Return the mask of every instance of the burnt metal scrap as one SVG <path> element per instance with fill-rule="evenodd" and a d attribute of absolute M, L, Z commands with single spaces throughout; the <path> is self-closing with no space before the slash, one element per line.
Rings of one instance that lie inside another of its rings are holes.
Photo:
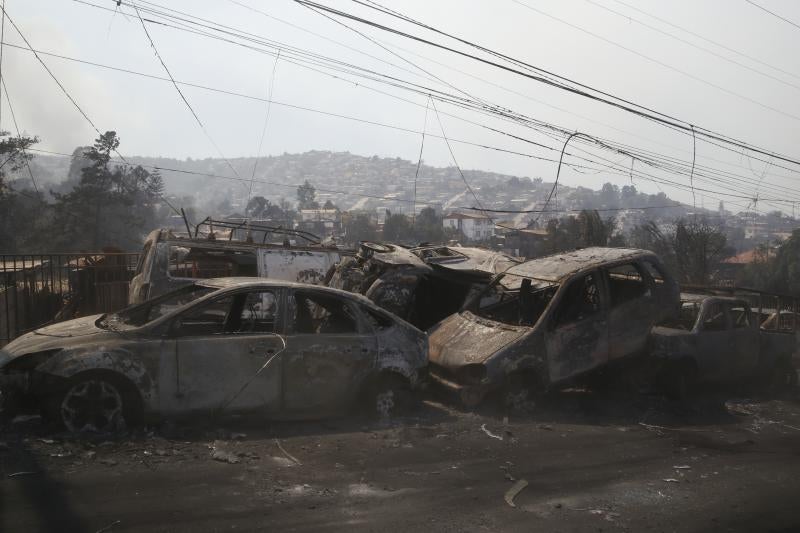
<path fill-rule="evenodd" d="M 227 223 L 216 221 L 204 221 L 203 225 L 210 227 L 205 234 L 182 235 L 169 230 L 154 230 L 147 238 L 129 290 L 129 303 L 137 304 L 183 286 L 191 284 L 194 280 L 235 276 L 249 276 L 316 284 L 321 283 L 330 268 L 349 253 L 332 246 L 324 246 L 312 235 L 305 232 L 237 223 Z M 249 237 L 256 231 L 264 232 L 263 242 L 270 234 L 285 239 L 283 244 L 260 242 Z M 290 244 L 288 237 L 304 238 L 301 245 Z M 233 238 L 237 233 L 246 232 L 243 239 Z"/>
<path fill-rule="evenodd" d="M 427 339 L 425 334 L 358 295 L 323 287 L 255 278 L 223 278 L 195 282 L 177 290 L 113 314 L 91 316 L 52 325 L 22 336 L 0 350 L 0 384 L 5 408 L 42 407 L 51 418 L 74 431 L 87 430 L 112 431 L 150 417 L 221 411 L 250 412 L 269 418 L 317 417 L 340 412 L 364 397 L 377 413 L 391 413 L 404 395 L 419 384 L 427 363 Z"/>
<path fill-rule="evenodd" d="M 396 245 L 365 242 L 361 244 L 359 252 L 354 256 L 343 259 L 328 275 L 326 285 L 365 295 L 378 305 L 424 330 L 460 309 L 466 300 L 485 286 L 493 276 L 522 261 L 516 258 L 486 249 L 455 246 L 422 246 L 407 248 Z"/>
<path fill-rule="evenodd" d="M 669 395 L 684 399 L 695 385 L 710 383 L 736 383 L 757 382 L 775 390 L 785 389 L 797 385 L 797 374 L 792 364 L 792 357 L 796 348 L 794 333 L 788 327 L 781 329 L 775 328 L 778 313 L 763 313 L 770 317 L 759 325 L 758 315 L 745 298 L 695 294 L 683 294 L 679 315 L 658 325 L 652 330 L 650 354 L 660 367 L 660 378 Z M 795 318 L 786 316 L 785 324 Z"/>
<path fill-rule="evenodd" d="M 430 330 L 430 371 L 435 380 L 458 395 L 467 404 L 478 404 L 491 390 L 504 390 L 504 400 L 512 407 L 528 401 L 537 393 L 578 378 L 611 362 L 645 353 L 651 327 L 676 312 L 679 301 L 679 287 L 655 255 L 648 251 L 630 249 L 588 248 L 583 250 L 536 259 L 514 266 L 498 276 L 460 312 L 452 315 Z"/>

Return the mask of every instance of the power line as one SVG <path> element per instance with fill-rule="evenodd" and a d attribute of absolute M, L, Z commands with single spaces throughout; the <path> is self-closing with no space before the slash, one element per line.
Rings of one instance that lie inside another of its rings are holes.
<path fill-rule="evenodd" d="M 182 100 L 188 108 L 203 132 L 222 158 L 237 177 L 239 174 L 222 152 L 189 102 L 174 79 L 169 69 L 165 63 L 148 31 L 137 6 L 133 5 L 134 9 L 146 36 L 156 56 L 169 78 Z"/>
<path fill-rule="evenodd" d="M 582 27 L 550 14 L 527 4 L 519 0 L 510 0 L 513 2 L 539 14 L 568 26 L 602 41 L 624 50 L 637 56 L 689 78 L 730 95 L 749 102 L 771 111 L 795 120 L 800 121 L 800 116 L 787 112 L 755 99 L 739 93 L 678 68 L 674 66 L 659 60 L 586 29 Z M 800 87 L 794 86 L 796 88 L 800 89 Z"/>
<path fill-rule="evenodd" d="M 425 114 L 424 118 L 419 155 L 418 157 L 418 161 L 415 172 L 413 193 L 414 203 L 412 208 L 412 212 L 414 223 L 416 216 L 417 185 L 421 165 L 426 131 L 427 127 L 427 119 L 429 107 L 428 105 L 430 101 L 430 97 L 426 102 Z"/>
<path fill-rule="evenodd" d="M 406 17 L 402 19 L 414 24 L 510 62 L 562 80 L 565 83 L 558 83 L 539 75 L 535 75 L 483 58 L 366 19 L 307 0 L 294 0 L 295 2 L 309 4 L 339 16 L 351 19 L 387 32 L 463 56 L 500 69 L 606 104 L 683 132 L 689 135 L 690 131 L 689 122 L 666 114 L 565 77 L 494 51 L 425 24 Z M 745 148 L 755 153 L 774 157 L 799 166 L 800 161 L 789 156 L 781 155 L 708 129 L 695 126 L 697 133 L 705 137 L 726 143 L 739 148 Z M 389 13 L 373 6 L 367 6 L 385 13 Z M 358 0 L 352 0 L 357 3 L 367 5 Z M 391 15 L 397 17 L 396 13 Z"/>
<path fill-rule="evenodd" d="M 435 101 L 431 100 L 432 106 L 437 118 L 442 134 L 451 156 L 460 176 L 466 187 L 474 199 L 479 208 L 483 209 L 483 206 L 472 188 L 466 179 L 457 161 L 449 141 L 445 133 L 441 119 L 436 106 Z M 484 215 L 491 221 L 494 222 L 488 215 Z"/>
<path fill-rule="evenodd" d="M 19 129 L 15 114 L 11 101 L 10 95 L 7 89 L 5 79 L 0 76 L 0 84 L 6 96 L 6 99 L 15 129 L 17 133 L 17 137 L 20 141 L 20 145 L 23 155 L 23 159 L 27 168 L 32 184 L 36 193 L 39 193 L 39 189 L 31 169 L 29 159 L 23 144 L 20 129 Z M 0 101 L 0 107 L 2 104 Z"/>
<path fill-rule="evenodd" d="M 795 27 L 796 28 L 800 29 L 800 25 L 762 6 L 751 0 L 744 0 L 748 3 L 769 14 Z"/>
<path fill-rule="evenodd" d="M 727 57 L 714 51 L 696 44 L 650 25 L 642 21 L 603 5 L 593 0 L 585 0 L 589 3 L 625 19 L 630 22 L 634 22 L 644 27 L 678 41 L 740 67 L 768 78 L 800 91 L 800 86 L 784 80 Z"/>
<path fill-rule="evenodd" d="M 486 209 L 487 212 L 511 214 L 555 213 L 578 212 L 587 211 L 610 212 L 633 210 L 667 209 L 679 207 L 685 208 L 684 204 L 677 203 L 669 205 L 654 206 L 632 207 L 606 208 L 561 209 L 549 210 L 542 209 L 536 210 L 516 210 L 494 209 Z M 460 207 L 456 209 L 465 210 L 480 211 L 480 208 L 472 207 Z"/>
<path fill-rule="evenodd" d="M 655 15 L 654 15 L 621 0 L 612 0 L 615 2 L 663 23 L 686 33 L 704 41 L 724 49 L 728 51 L 774 70 L 790 76 L 796 79 L 800 79 L 798 75 L 763 61 L 746 53 L 710 39 L 700 34 L 687 29 Z"/>
<path fill-rule="evenodd" d="M 268 89 L 267 104 L 264 123 L 253 167 L 247 201 L 245 209 L 248 209 L 250 200 L 252 194 L 253 182 L 261 152 L 267 129 L 271 112 L 271 107 L 276 71 L 279 59 L 280 59 L 280 50 L 274 61 Z"/>

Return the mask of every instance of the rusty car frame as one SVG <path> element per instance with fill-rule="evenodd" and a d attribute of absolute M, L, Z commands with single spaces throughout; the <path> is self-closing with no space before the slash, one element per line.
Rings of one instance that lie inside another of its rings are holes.
<path fill-rule="evenodd" d="M 649 334 L 653 325 L 676 312 L 679 304 L 679 287 L 656 255 L 644 250 L 595 247 L 534 259 L 512 267 L 500 274 L 459 312 L 447 318 L 429 330 L 430 346 L 429 372 L 433 380 L 458 395 L 463 403 L 469 406 L 477 405 L 492 391 L 502 391 L 501 398 L 507 407 L 516 408 L 527 406 L 535 395 L 557 385 L 570 382 L 610 363 L 645 353 Z"/>
<path fill-rule="evenodd" d="M 678 315 L 654 327 L 651 336 L 650 354 L 659 368 L 658 377 L 661 385 L 670 397 L 685 401 L 699 384 L 753 383 L 777 392 L 797 385 L 797 373 L 791 360 L 796 347 L 794 332 L 770 328 L 771 324 L 759 326 L 758 314 L 751 307 L 749 302 L 743 298 L 686 293 L 681 296 L 681 310 Z"/>
<path fill-rule="evenodd" d="M 468 299 L 486 286 L 493 276 L 523 261 L 508 255 L 483 248 L 439 245 L 424 245 L 408 248 L 393 244 L 362 242 L 359 251 L 353 256 L 344 257 L 329 273 L 325 281 L 325 285 L 362 294 L 383 308 L 424 330 L 459 310 Z"/>
<path fill-rule="evenodd" d="M 223 278 L 200 281 L 117 313 L 91 316 L 51 325 L 21 336 L 0 350 L 0 386 L 5 410 L 39 407 L 49 416 L 72 431 L 88 430 L 109 431 L 151 418 L 199 413 L 250 412 L 269 418 L 318 418 L 343 411 L 361 398 L 376 413 L 388 415 L 408 400 L 426 371 L 428 341 L 425 334 L 361 296 L 325 287 L 254 278 Z"/>
<path fill-rule="evenodd" d="M 211 228 L 201 235 L 198 231 L 181 233 L 167 229 L 154 230 L 146 238 L 134 276 L 130 283 L 128 303 L 133 304 L 140 303 L 191 283 L 198 279 L 250 276 L 305 283 L 319 284 L 333 265 L 348 253 L 333 246 L 325 246 L 314 236 L 306 232 L 276 228 L 255 224 L 235 224 L 218 221 L 207 221 L 203 223 Z M 283 236 L 284 244 L 267 243 L 267 237 Z M 252 238 L 255 233 L 263 234 L 262 240 Z M 291 244 L 289 237 L 296 241 L 301 240 L 303 244 Z"/>

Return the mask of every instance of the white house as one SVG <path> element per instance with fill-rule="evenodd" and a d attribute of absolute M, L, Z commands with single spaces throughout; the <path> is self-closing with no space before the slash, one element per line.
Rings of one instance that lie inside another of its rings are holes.
<path fill-rule="evenodd" d="M 480 214 L 468 214 L 453 212 L 443 216 L 443 224 L 444 228 L 458 229 L 468 240 L 475 241 L 482 241 L 491 238 L 494 234 L 494 224 L 487 216 Z"/>

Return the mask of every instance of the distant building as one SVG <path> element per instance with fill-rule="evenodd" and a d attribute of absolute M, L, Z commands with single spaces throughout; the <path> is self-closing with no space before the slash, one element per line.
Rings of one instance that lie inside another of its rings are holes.
<path fill-rule="evenodd" d="M 484 215 L 480 214 L 468 214 L 453 212 L 443 216 L 443 227 L 460 231 L 469 241 L 482 241 L 490 239 L 494 234 L 494 225 L 491 219 Z"/>
<path fill-rule="evenodd" d="M 300 218 L 299 228 L 313 233 L 321 237 L 338 235 L 341 229 L 341 213 L 335 209 L 306 209 L 299 212 Z"/>

